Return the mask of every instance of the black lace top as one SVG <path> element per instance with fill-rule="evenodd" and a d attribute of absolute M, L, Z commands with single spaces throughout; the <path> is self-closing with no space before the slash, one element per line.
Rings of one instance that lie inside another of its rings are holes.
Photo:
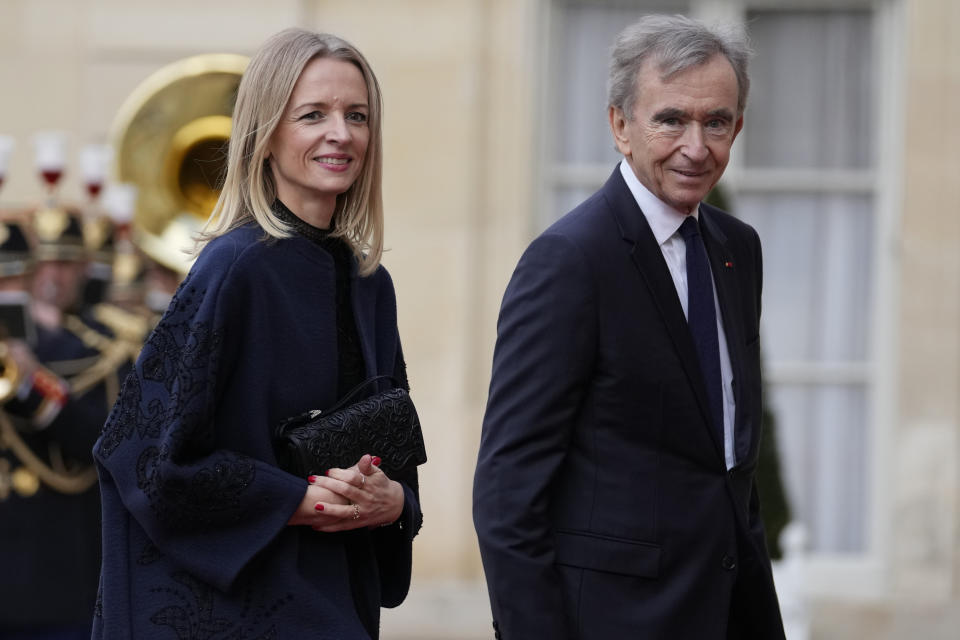
<path fill-rule="evenodd" d="M 281 220 L 289 225 L 301 236 L 312 241 L 331 254 L 334 260 L 336 277 L 335 300 L 337 332 L 338 367 L 338 380 L 337 399 L 341 398 L 366 379 L 365 368 L 351 300 L 351 277 L 353 266 L 353 253 L 346 241 L 339 237 L 332 237 L 330 229 L 322 229 L 309 224 L 290 211 L 280 200 L 276 200 L 273 207 L 274 211 Z"/>

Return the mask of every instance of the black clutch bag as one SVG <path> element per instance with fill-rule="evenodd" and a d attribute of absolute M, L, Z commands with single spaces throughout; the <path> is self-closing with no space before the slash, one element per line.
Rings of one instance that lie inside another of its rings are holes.
<path fill-rule="evenodd" d="M 274 445 L 279 464 L 284 470 L 301 477 L 320 474 L 333 467 L 346 468 L 353 466 L 365 453 L 381 457 L 380 468 L 389 476 L 426 462 L 426 454 L 419 419 L 413 403 L 406 390 L 398 387 L 371 395 L 359 401 L 352 402 L 362 391 L 376 381 L 384 379 L 393 380 L 392 376 L 376 376 L 359 385 L 329 409 L 309 411 L 283 421 L 274 431 Z"/>

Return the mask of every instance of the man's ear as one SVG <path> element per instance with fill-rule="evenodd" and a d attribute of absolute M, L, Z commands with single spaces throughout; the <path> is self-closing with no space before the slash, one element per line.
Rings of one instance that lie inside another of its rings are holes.
<path fill-rule="evenodd" d="M 626 134 L 626 119 L 623 112 L 620 108 L 611 105 L 608 110 L 609 123 L 616 147 L 620 153 L 626 156 L 630 155 L 630 143 L 629 138 Z"/>
<path fill-rule="evenodd" d="M 743 127 L 743 116 L 741 115 L 737 120 L 735 124 L 734 134 L 733 135 L 733 139 L 735 140 L 737 136 Z"/>

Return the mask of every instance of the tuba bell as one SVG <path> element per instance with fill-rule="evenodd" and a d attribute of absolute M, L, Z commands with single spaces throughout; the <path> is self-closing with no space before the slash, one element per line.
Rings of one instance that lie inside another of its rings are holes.
<path fill-rule="evenodd" d="M 226 146 L 231 130 L 231 118 L 240 80 L 248 62 L 245 56 L 229 54 L 206 54 L 180 60 L 160 69 L 141 83 L 121 106 L 112 126 L 111 139 L 115 152 L 115 174 L 118 181 L 135 184 L 139 194 L 133 220 L 133 241 L 153 260 L 181 274 L 186 274 L 191 262 L 186 253 L 193 245 L 193 237 L 209 216 L 217 200 L 226 165 Z"/>

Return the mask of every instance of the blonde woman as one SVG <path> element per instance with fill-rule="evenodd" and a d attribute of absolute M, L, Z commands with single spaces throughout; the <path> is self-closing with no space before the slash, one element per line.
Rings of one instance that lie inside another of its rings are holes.
<path fill-rule="evenodd" d="M 359 50 L 336 36 L 291 29 L 272 36 L 251 61 L 238 90 L 224 189 L 203 235 L 198 259 L 145 348 L 95 448 L 103 497 L 104 556 L 94 638 L 322 638 L 342 640 L 377 638 L 380 606 L 397 606 L 405 597 L 410 581 L 411 542 L 422 523 L 415 470 L 404 477 L 388 478 L 372 450 L 349 469 L 332 469 L 323 477 L 298 478 L 278 468 L 271 444 L 271 430 L 284 419 L 314 408 L 331 406 L 359 383 L 377 374 L 391 375 L 406 386 L 392 281 L 382 265 L 381 100 L 377 79 Z"/>

